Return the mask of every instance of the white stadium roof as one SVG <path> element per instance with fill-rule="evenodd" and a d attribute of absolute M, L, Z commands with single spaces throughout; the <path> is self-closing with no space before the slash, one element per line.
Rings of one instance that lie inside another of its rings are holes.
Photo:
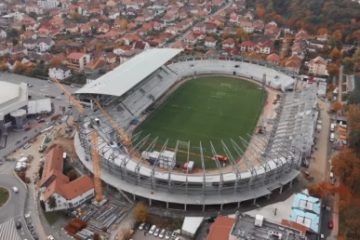
<path fill-rule="evenodd" d="M 139 83 L 152 73 L 174 57 L 182 51 L 182 49 L 164 48 L 156 48 L 152 49 L 149 49 L 135 56 L 119 66 L 113 70 L 100 77 L 94 81 L 87 84 L 82 88 L 77 91 L 76 90 L 76 94 L 100 94 L 117 96 L 121 96 Z"/>

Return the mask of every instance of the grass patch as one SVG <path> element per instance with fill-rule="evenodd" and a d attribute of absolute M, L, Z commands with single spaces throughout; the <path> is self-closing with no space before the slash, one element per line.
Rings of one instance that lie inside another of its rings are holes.
<path fill-rule="evenodd" d="M 44 215 L 48 223 L 51 225 L 55 223 L 60 219 L 66 216 L 65 213 L 66 212 L 60 211 L 54 211 L 52 212 L 44 212 Z"/>
<path fill-rule="evenodd" d="M 185 142 L 190 141 L 190 160 L 195 161 L 195 167 L 201 167 L 201 163 L 199 151 L 200 141 L 202 144 L 205 157 L 205 164 L 207 168 L 213 168 L 217 166 L 211 158 L 213 156 L 210 141 L 218 154 L 224 154 L 223 146 L 221 142 L 223 140 L 227 146 L 231 146 L 230 138 L 239 143 L 239 136 L 248 139 L 248 135 L 252 135 L 262 109 L 266 94 L 260 86 L 248 81 L 227 77 L 211 77 L 201 77 L 197 79 L 191 80 L 183 84 L 135 130 L 135 133 L 141 132 L 142 137 L 151 134 L 152 138 L 159 137 L 157 144 L 156 149 L 160 150 L 164 142 L 168 139 L 168 147 L 175 148 L 178 139 Z M 187 158 L 183 156 L 178 156 L 176 162 L 181 163 L 185 162 Z M 233 149 L 228 149 L 233 153 L 235 153 Z"/>
<path fill-rule="evenodd" d="M 6 189 L 2 187 L 0 187 L 0 207 L 2 207 L 7 201 L 9 197 L 9 191 Z"/>

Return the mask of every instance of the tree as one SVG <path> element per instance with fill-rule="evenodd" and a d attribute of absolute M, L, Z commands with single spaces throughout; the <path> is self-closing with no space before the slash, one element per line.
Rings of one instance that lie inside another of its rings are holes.
<path fill-rule="evenodd" d="M 248 33 L 246 33 L 240 26 L 238 29 L 237 27 L 236 36 L 240 39 L 242 40 L 240 41 L 245 41 L 249 39 L 249 37 Z"/>
<path fill-rule="evenodd" d="M 341 102 L 339 101 L 337 101 L 333 103 L 332 106 L 332 110 L 337 113 L 338 112 L 343 108 L 341 107 L 343 107 Z"/>
<path fill-rule="evenodd" d="M 350 131 L 349 138 L 349 145 L 359 156 L 360 154 L 360 105 L 358 105 L 352 104 L 348 106 L 348 116 L 347 114 L 348 119 L 348 123 Z"/>
<path fill-rule="evenodd" d="M 19 62 L 17 62 L 15 66 L 13 71 L 16 73 L 21 74 L 25 72 L 26 70 L 26 66 L 23 64 Z"/>
<path fill-rule="evenodd" d="M 334 60 L 337 60 L 341 58 L 341 54 L 342 55 L 340 50 L 336 47 L 334 47 L 330 53 L 330 57 Z"/>
<path fill-rule="evenodd" d="M 343 37 L 343 34 L 341 30 L 335 30 L 332 35 L 333 38 L 338 41 L 341 41 Z"/>
<path fill-rule="evenodd" d="M 148 216 L 148 209 L 146 205 L 142 202 L 138 202 L 135 206 L 133 210 L 133 216 L 136 222 L 145 222 L 147 220 Z"/>
<path fill-rule="evenodd" d="M 66 175 L 68 176 L 70 181 L 75 180 L 78 176 L 78 174 L 75 169 L 71 169 Z"/>
<path fill-rule="evenodd" d="M 326 27 L 322 27 L 318 29 L 317 32 L 318 35 L 323 35 L 328 33 L 328 29 Z"/>
<path fill-rule="evenodd" d="M 339 67 L 338 65 L 334 63 L 331 63 L 327 65 L 327 70 L 330 76 L 333 76 L 338 77 L 339 73 Z"/>
<path fill-rule="evenodd" d="M 313 184 L 308 187 L 309 193 L 311 195 L 322 199 L 326 197 L 329 194 L 335 190 L 333 190 L 334 188 L 327 182 L 318 182 L 320 183 Z"/>
<path fill-rule="evenodd" d="M 352 149 L 348 148 L 346 148 L 340 152 L 334 157 L 332 161 L 333 169 L 334 174 L 339 177 L 343 184 L 350 188 L 351 191 L 355 193 L 360 193 L 360 159 Z"/>
<path fill-rule="evenodd" d="M 263 5 L 261 4 L 257 4 L 256 7 L 256 14 L 259 18 L 263 19 L 265 16 L 266 11 Z"/>
<path fill-rule="evenodd" d="M 53 196 L 51 196 L 49 197 L 47 202 L 50 209 L 55 209 L 57 206 L 56 198 Z"/>
<path fill-rule="evenodd" d="M 352 132 L 353 131 L 360 132 L 360 106 L 358 105 L 353 105 L 353 104 L 348 106 L 348 118 L 349 126 Z"/>
<path fill-rule="evenodd" d="M 49 65 L 51 66 L 49 67 L 56 67 L 61 65 L 62 63 L 62 62 L 61 58 L 57 57 L 53 57 L 50 61 Z"/>

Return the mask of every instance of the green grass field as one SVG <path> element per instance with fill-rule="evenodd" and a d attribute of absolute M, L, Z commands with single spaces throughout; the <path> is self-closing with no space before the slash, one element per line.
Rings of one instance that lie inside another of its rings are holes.
<path fill-rule="evenodd" d="M 156 148 L 158 151 L 168 138 L 168 147 L 175 148 L 177 140 L 184 141 L 190 141 L 191 160 L 195 161 L 195 167 L 201 167 L 201 161 L 199 155 L 199 146 L 201 141 L 204 151 L 206 168 L 212 168 L 216 167 L 215 161 L 211 160 L 212 154 L 210 142 L 211 141 L 217 153 L 224 153 L 221 140 L 230 145 L 230 138 L 239 143 L 239 135 L 247 139 L 247 135 L 252 133 L 256 125 L 263 106 L 265 94 L 261 87 L 253 83 L 243 80 L 220 76 L 218 77 L 201 77 L 197 79 L 191 80 L 183 84 L 171 95 L 142 123 L 137 127 L 134 134 L 138 133 L 143 137 L 150 133 L 152 138 L 159 137 Z M 187 161 L 187 151 L 183 144 L 180 144 L 177 159 L 179 163 Z"/>

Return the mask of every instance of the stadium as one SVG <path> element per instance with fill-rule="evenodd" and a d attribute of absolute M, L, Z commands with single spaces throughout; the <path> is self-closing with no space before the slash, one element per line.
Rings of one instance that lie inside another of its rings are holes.
<path fill-rule="evenodd" d="M 280 194 L 286 186 L 291 186 L 294 180 L 299 174 L 299 167 L 312 151 L 316 123 L 318 116 L 316 105 L 316 88 L 310 87 L 299 92 L 293 90 L 296 81 L 291 73 L 259 63 L 250 62 L 243 59 L 198 59 L 180 56 L 181 49 L 162 48 L 146 50 L 94 81 L 89 83 L 75 93 L 76 97 L 87 107 L 86 113 L 78 119 L 79 126 L 74 142 L 76 152 L 84 168 L 93 173 L 91 153 L 93 147 L 99 150 L 101 158 L 101 179 L 108 185 L 117 189 L 133 201 L 146 201 L 150 205 L 173 209 L 206 211 L 237 208 L 246 203 L 253 203 L 262 198 L 270 198 L 272 194 Z M 129 136 L 131 144 L 125 143 L 114 128 L 113 122 Z M 92 146 L 90 135 L 95 129 L 98 133 L 98 146 Z M 102 110 L 96 107 L 95 101 L 101 104 Z"/>

